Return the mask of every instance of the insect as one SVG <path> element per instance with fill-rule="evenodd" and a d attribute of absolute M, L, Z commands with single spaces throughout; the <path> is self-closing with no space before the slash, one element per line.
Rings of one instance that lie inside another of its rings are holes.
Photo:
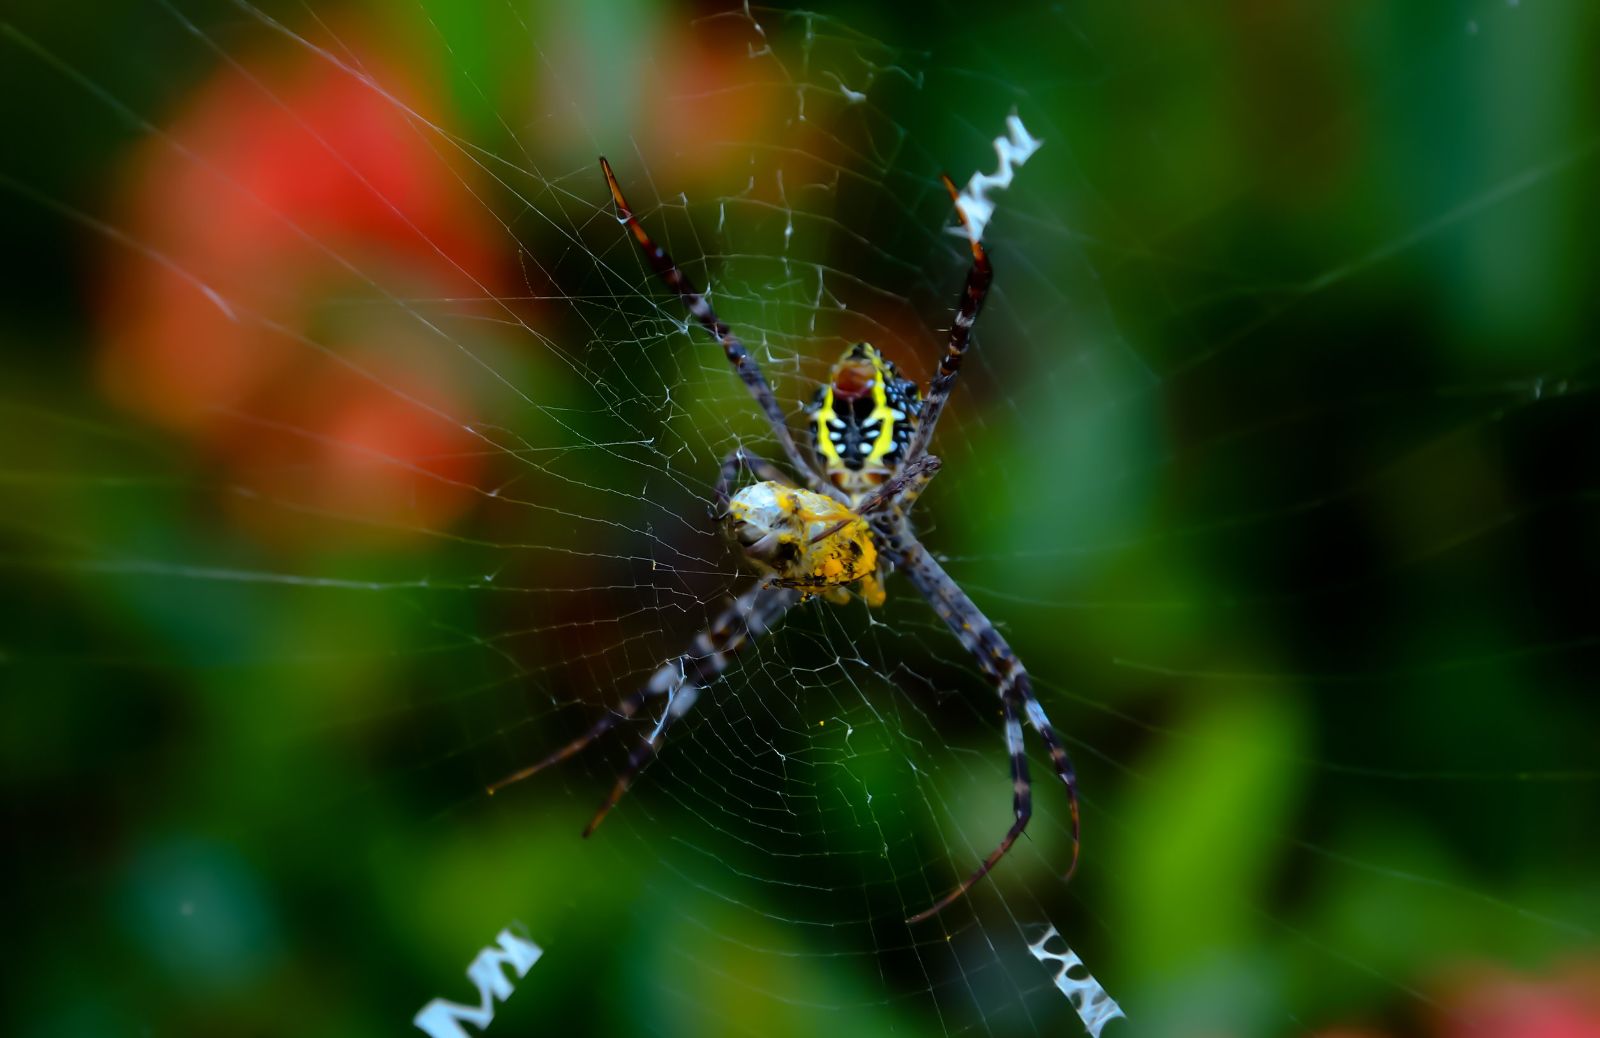
<path fill-rule="evenodd" d="M 1031 816 L 1031 788 L 1023 738 L 1023 717 L 1036 730 L 1068 795 L 1072 841 L 1070 879 L 1079 858 L 1080 824 L 1076 774 L 1067 751 L 1034 693 L 1026 670 L 996 628 L 915 537 L 909 512 L 942 463 L 927 448 L 954 384 L 994 276 L 987 253 L 962 211 L 954 183 L 942 177 L 970 241 L 973 261 L 957 306 L 946 347 L 926 397 L 872 346 L 862 342 L 847 349 L 806 411 L 813 455 L 801 450 L 757 361 L 634 216 L 606 159 L 600 162 L 617 214 L 663 282 L 680 296 L 691 315 L 714 336 L 765 417 L 797 480 L 748 450 L 736 449 L 722 464 L 715 492 L 715 510 L 747 558 L 763 572 L 677 657 L 662 665 L 641 688 L 622 700 L 581 735 L 545 758 L 489 787 L 492 793 L 574 755 L 654 701 L 665 699 L 659 719 L 639 743 L 582 835 L 591 834 L 655 754 L 671 725 L 689 711 L 702 690 L 728 669 L 739 650 L 771 629 L 790 608 L 813 595 L 836 601 L 847 600 L 852 583 L 869 605 L 882 604 L 884 575 L 896 568 L 904 573 L 975 659 L 998 692 L 1012 774 L 1014 820 L 996 847 L 966 880 L 907 923 L 926 921 L 959 898 L 996 865 L 1026 828 Z M 745 470 L 758 479 L 729 496 L 729 489 Z"/>

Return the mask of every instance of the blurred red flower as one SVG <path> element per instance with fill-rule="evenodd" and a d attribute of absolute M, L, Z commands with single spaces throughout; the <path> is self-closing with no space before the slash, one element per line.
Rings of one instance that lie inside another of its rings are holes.
<path fill-rule="evenodd" d="M 224 468 L 224 478 L 305 513 L 334 513 L 360 521 L 347 530 L 368 537 L 373 526 L 437 528 L 469 505 L 482 444 L 464 428 L 468 411 L 456 343 L 411 309 L 415 298 L 480 298 L 496 294 L 504 247 L 462 173 L 447 160 L 457 153 L 431 126 L 442 122 L 415 61 L 362 46 L 358 75 L 301 46 L 287 48 L 224 68 L 199 86 L 170 124 L 140 147 L 125 173 L 125 225 L 135 246 L 112 255 L 102 309 L 101 385 L 117 403 L 192 440 Z M 296 527 L 282 514 L 256 521 L 279 538 Z M 342 54 L 360 35 L 341 31 Z"/>
<path fill-rule="evenodd" d="M 1432 988 L 1436 1008 L 1423 1032 L 1437 1038 L 1600 1038 L 1600 961 L 1576 960 L 1541 978 L 1515 974 L 1499 966 L 1481 965 L 1456 968 Z M 1338 1028 L 1318 1032 L 1315 1038 L 1384 1038 L 1383 1032 L 1360 1029 Z"/>
<path fill-rule="evenodd" d="M 1462 970 L 1447 983 L 1446 1010 L 1437 1021 L 1435 1032 L 1441 1038 L 1600 1038 L 1600 962 L 1575 962 L 1546 978 L 1523 977 L 1495 967 L 1475 967 Z"/>

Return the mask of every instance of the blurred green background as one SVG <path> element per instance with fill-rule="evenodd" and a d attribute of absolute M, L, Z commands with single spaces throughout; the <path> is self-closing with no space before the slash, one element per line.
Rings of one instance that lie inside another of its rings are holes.
<path fill-rule="evenodd" d="M 393 1034 L 433 996 L 471 1001 L 466 963 L 511 924 L 546 949 L 488 1033 L 809 1034 L 1082 1033 L 1029 946 L 1053 923 L 1131 1017 L 1108 1035 L 1600 1035 L 1596 835 L 1597 331 L 1600 9 L 1588 3 L 832 5 L 804 12 L 645 2 L 249 6 L 178 3 L 13 6 L 3 17 L 0 302 L 0 734 L 6 811 L 4 1027 L 11 1034 Z M 936 175 L 994 169 L 993 139 L 1014 110 L 1042 140 L 988 229 L 998 285 L 935 447 L 947 462 L 920 515 L 927 542 L 1014 644 L 1078 761 L 1085 804 L 1083 866 L 1068 886 L 1064 800 L 1037 754 L 1031 837 L 967 900 L 917 928 L 902 923 L 965 874 L 1010 821 L 1000 723 L 989 686 L 901 579 L 884 611 L 808 604 L 716 687 L 592 840 L 576 835 L 638 734 L 629 731 L 491 800 L 483 787 L 572 736 L 683 646 L 745 579 L 704 511 L 719 458 L 737 443 L 772 451 L 721 355 L 658 288 L 609 211 L 594 155 L 609 154 L 642 216 L 756 351 L 786 402 L 806 401 L 844 343 L 871 338 L 914 377 L 929 375 L 966 262 Z"/>

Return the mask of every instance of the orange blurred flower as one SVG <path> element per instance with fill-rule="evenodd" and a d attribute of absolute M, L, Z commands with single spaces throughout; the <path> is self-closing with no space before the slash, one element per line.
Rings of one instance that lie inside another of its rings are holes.
<path fill-rule="evenodd" d="M 703 26 L 697 31 L 678 28 L 664 32 L 654 53 L 658 56 L 646 83 L 640 129 L 645 153 L 656 158 L 653 175 L 670 183 L 714 177 L 725 171 L 739 144 L 763 138 L 760 127 L 773 118 L 788 98 L 779 91 L 766 67 L 749 57 L 748 30 L 738 25 L 733 32 L 709 33 L 714 26 Z"/>
<path fill-rule="evenodd" d="M 629 50 L 595 61 L 596 47 L 601 47 L 592 16 L 577 4 L 555 9 L 548 30 L 554 43 L 547 48 L 539 72 L 541 97 L 598 99 L 587 105 L 558 105 L 551 109 L 543 133 L 564 147 L 582 149 L 570 156 L 589 164 L 596 137 L 595 112 L 601 112 L 599 148 L 624 170 L 631 167 L 635 148 L 651 171 L 651 179 L 667 198 L 751 175 L 748 142 L 771 139 L 773 124 L 792 116 L 800 94 L 771 57 L 757 54 L 764 42 L 749 22 L 737 17 L 704 19 L 690 26 L 664 21 L 629 25 L 629 32 L 641 34 Z M 765 200 L 776 201 L 776 182 L 770 175 L 759 178 L 755 189 Z M 783 155 L 786 161 L 795 161 L 797 153 Z M 642 186 L 633 189 L 646 202 Z"/>

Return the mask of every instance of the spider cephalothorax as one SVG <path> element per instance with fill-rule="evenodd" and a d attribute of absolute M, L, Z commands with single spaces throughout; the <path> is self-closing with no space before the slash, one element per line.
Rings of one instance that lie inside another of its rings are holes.
<path fill-rule="evenodd" d="M 869 343 L 858 343 L 848 349 L 833 368 L 827 383 L 820 387 L 809 410 L 815 446 L 830 482 L 856 503 L 870 491 L 882 485 L 898 467 L 910 443 L 921 412 L 921 393 L 916 383 L 900 377 L 894 364 Z"/>
<path fill-rule="evenodd" d="M 950 328 L 947 346 L 925 400 L 874 347 L 862 342 L 847 349 L 809 409 L 817 459 L 798 448 L 779 404 L 754 358 L 633 215 L 605 158 L 601 164 L 619 218 L 664 282 L 678 294 L 692 315 L 714 335 L 765 416 L 797 479 L 741 447 L 725 458 L 714 492 L 716 512 L 748 560 L 764 572 L 695 638 L 689 650 L 661 665 L 644 685 L 598 719 L 588 731 L 537 763 L 489 787 L 491 792 L 574 754 L 654 700 L 665 698 L 660 718 L 637 747 L 584 834 L 592 832 L 655 752 L 668 727 L 691 709 L 700 692 L 728 668 L 735 653 L 771 628 L 788 609 L 814 595 L 847 602 L 852 584 L 873 607 L 885 598 L 880 575 L 898 569 L 919 590 L 997 689 L 1011 765 L 1014 821 L 998 845 L 969 877 L 908 922 L 925 920 L 953 902 L 993 868 L 1022 833 L 1031 816 L 1031 791 L 1022 728 L 1023 718 L 1037 731 L 1068 794 L 1074 868 L 1078 857 L 1079 816 L 1075 773 L 1066 750 L 1033 692 L 1027 671 L 999 632 L 917 538 L 910 524 L 911 509 L 941 463 L 927 448 L 955 380 L 993 274 L 977 232 L 968 226 L 973 262 Z M 730 495 L 730 488 L 746 470 L 758 478 Z M 953 184 L 944 178 L 963 225 L 968 225 Z"/>

